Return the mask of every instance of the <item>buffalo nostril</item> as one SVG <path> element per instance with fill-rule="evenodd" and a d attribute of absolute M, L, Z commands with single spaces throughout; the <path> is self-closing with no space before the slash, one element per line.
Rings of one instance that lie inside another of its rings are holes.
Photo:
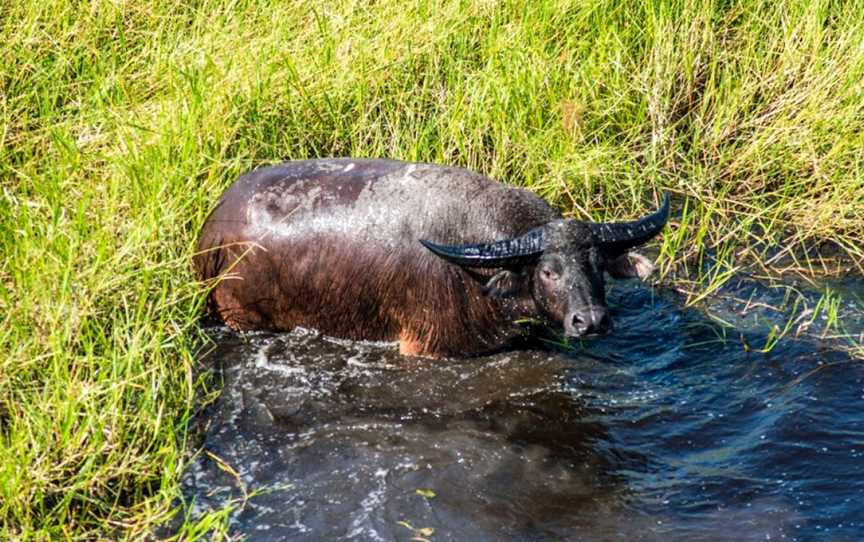
<path fill-rule="evenodd" d="M 578 313 L 572 315 L 571 324 L 572 328 L 581 334 L 586 332 L 589 326 L 586 323 L 585 315 Z"/>
<path fill-rule="evenodd" d="M 606 310 L 600 310 L 592 309 L 590 310 L 582 310 L 571 313 L 566 321 L 565 328 L 569 336 L 579 336 L 603 334 L 607 332 L 611 327 L 611 320 Z"/>

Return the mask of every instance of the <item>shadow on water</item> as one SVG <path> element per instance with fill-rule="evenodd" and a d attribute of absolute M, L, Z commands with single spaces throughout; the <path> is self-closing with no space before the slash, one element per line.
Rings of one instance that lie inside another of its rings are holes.
<path fill-rule="evenodd" d="M 437 361 L 400 357 L 393 346 L 339 341 L 301 330 L 286 334 L 235 334 L 218 327 L 210 330 L 217 346 L 207 360 L 225 380 L 221 395 L 198 420 L 203 449 L 184 477 L 184 493 L 197 511 L 217 509 L 249 492 L 257 492 L 231 516 L 231 529 L 254 541 L 299 540 L 652 540 L 860 540 L 864 531 L 864 367 L 841 350 L 811 339 L 784 340 L 766 355 L 741 346 L 761 343 L 780 314 L 742 315 L 733 304 L 718 308 L 736 327 L 729 332 L 697 310 L 683 309 L 673 293 L 656 293 L 640 285 L 616 283 L 608 295 L 617 331 L 568 353 L 551 349 L 510 352 L 477 359 Z M 734 287 L 770 305 L 778 293 L 753 282 L 741 282 Z M 847 317 L 853 321 L 858 307 L 848 306 Z"/>

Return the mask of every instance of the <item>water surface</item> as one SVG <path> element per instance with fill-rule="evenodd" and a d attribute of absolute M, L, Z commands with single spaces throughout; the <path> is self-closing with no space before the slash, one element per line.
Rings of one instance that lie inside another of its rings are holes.
<path fill-rule="evenodd" d="M 223 392 L 199 419 L 203 450 L 184 478 L 184 492 L 196 511 L 216 509 L 253 493 L 231 516 L 231 529 L 253 541 L 302 540 L 689 540 L 864 540 L 864 367 L 835 342 L 813 339 L 821 322 L 795 324 L 802 336 L 781 341 L 769 353 L 760 352 L 773 325 L 783 325 L 788 315 L 770 308 L 781 303 L 786 291 L 743 279 L 730 284 L 709 310 L 686 309 L 676 293 L 624 281 L 613 284 L 608 298 L 616 328 L 612 334 L 569 351 L 548 347 L 464 360 L 431 360 L 398 356 L 394 346 L 334 340 L 309 331 L 238 335 L 219 327 L 210 330 L 217 346 L 207 360 L 224 382 Z M 856 302 L 845 301 L 840 313 L 849 330 L 864 330 Z M 843 281 L 845 300 L 864 293 L 862 280 Z M 813 302 L 818 294 L 804 290 Z"/>

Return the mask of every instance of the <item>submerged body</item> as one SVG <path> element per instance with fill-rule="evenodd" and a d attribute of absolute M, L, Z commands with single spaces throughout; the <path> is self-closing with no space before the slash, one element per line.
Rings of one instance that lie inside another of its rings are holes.
<path fill-rule="evenodd" d="M 572 238 L 588 248 L 597 242 L 582 224 L 563 220 L 558 212 L 535 194 L 501 184 L 461 168 L 383 160 L 331 159 L 290 162 L 249 172 L 239 179 L 225 193 L 202 230 L 195 264 L 202 279 L 219 279 L 211 294 L 216 310 L 229 326 L 238 330 L 261 329 L 289 330 L 299 326 L 314 328 L 329 335 L 353 339 L 399 341 L 402 353 L 425 355 L 477 354 L 503 347 L 528 330 L 516 321 L 529 318 L 550 320 L 569 329 L 582 322 L 584 330 L 597 328 L 605 313 L 605 301 L 602 297 L 602 267 L 598 294 L 596 281 L 570 292 L 592 311 L 577 314 L 552 298 L 553 291 L 538 284 L 546 279 L 534 277 L 543 255 L 535 250 L 513 254 L 513 245 L 501 244 L 532 232 L 545 232 L 545 243 Z M 495 253 L 509 258 L 461 259 L 446 250 L 468 246 L 469 256 L 497 241 Z"/>

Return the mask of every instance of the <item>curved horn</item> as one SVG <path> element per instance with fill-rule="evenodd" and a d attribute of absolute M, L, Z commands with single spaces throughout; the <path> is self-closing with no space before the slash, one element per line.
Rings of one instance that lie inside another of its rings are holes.
<path fill-rule="evenodd" d="M 423 246 L 438 256 L 456 265 L 470 267 L 514 267 L 531 261 L 539 257 L 545 248 L 543 227 L 537 227 L 518 237 L 486 244 L 473 244 L 453 246 L 439 245 L 426 240 L 419 240 Z"/>
<path fill-rule="evenodd" d="M 604 223 L 587 223 L 591 230 L 604 247 L 614 253 L 624 253 L 629 249 L 643 244 L 658 234 L 663 228 L 669 217 L 669 195 L 665 192 L 663 202 L 660 208 L 652 214 L 635 221 Z"/>

